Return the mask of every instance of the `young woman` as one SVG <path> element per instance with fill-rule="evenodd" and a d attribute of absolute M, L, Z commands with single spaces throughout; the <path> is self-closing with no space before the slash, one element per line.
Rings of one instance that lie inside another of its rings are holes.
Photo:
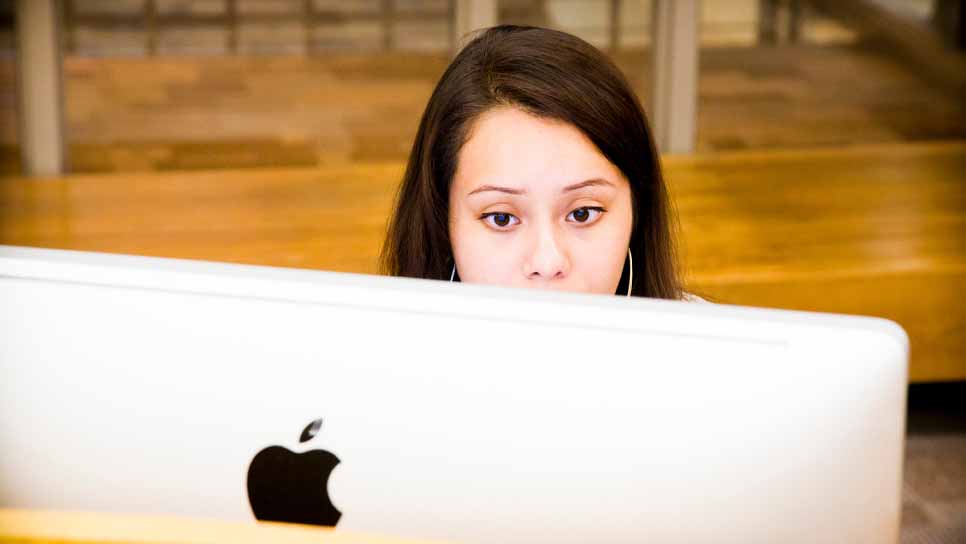
<path fill-rule="evenodd" d="M 442 75 L 424 112 L 399 191 L 380 259 L 384 274 L 512 286 L 671 299 L 696 299 L 682 292 L 675 266 L 668 199 L 658 157 L 641 105 L 618 68 L 597 49 L 575 36 L 549 29 L 506 25 L 490 28 L 468 43 Z"/>

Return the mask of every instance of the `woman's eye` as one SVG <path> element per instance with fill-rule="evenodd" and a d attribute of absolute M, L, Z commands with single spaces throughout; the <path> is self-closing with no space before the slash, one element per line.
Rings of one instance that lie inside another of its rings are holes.
<path fill-rule="evenodd" d="M 502 229 L 520 223 L 519 219 L 512 214 L 500 212 L 484 213 L 481 217 L 486 223 L 498 229 Z"/>
<path fill-rule="evenodd" d="M 605 210 L 600 207 L 581 207 L 570 212 L 567 217 L 568 220 L 573 220 L 574 222 L 587 224 L 596 221 Z"/>

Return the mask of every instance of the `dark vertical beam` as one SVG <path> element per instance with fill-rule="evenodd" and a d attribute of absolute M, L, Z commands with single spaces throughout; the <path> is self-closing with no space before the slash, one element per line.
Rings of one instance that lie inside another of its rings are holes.
<path fill-rule="evenodd" d="M 302 16 L 305 36 L 305 55 L 309 56 L 313 55 L 315 51 L 314 42 L 314 31 L 315 23 L 314 4 L 313 0 L 303 0 Z"/>
<path fill-rule="evenodd" d="M 449 39 L 451 52 L 455 55 L 458 45 L 460 25 L 458 19 L 459 10 L 458 7 L 458 0 L 448 0 Z"/>
<path fill-rule="evenodd" d="M 383 38 L 383 49 L 390 52 L 395 46 L 393 33 L 395 12 L 395 4 L 394 0 L 382 0 L 381 7 Z"/>
<path fill-rule="evenodd" d="M 933 7 L 933 12 L 930 18 L 930 23 L 942 37 L 943 42 L 962 51 L 966 49 L 966 0 L 935 0 Z"/>
<path fill-rule="evenodd" d="M 609 0 L 609 43 L 610 51 L 616 52 L 619 46 L 620 33 L 620 29 L 619 25 L 620 21 L 620 4 L 621 0 Z"/>
<path fill-rule="evenodd" d="M 801 0 L 789 0 L 788 10 L 789 8 L 788 33 L 788 41 L 792 43 L 796 43 L 800 41 L 801 35 L 801 30 L 803 22 L 802 11 L 803 8 Z"/>
<path fill-rule="evenodd" d="M 225 7 L 228 20 L 228 34 L 227 47 L 229 54 L 237 54 L 238 50 L 238 17 L 237 0 L 226 0 L 226 5 Z"/>
<path fill-rule="evenodd" d="M 146 35 L 146 47 L 148 56 L 156 56 L 158 48 L 158 18 L 156 0 L 145 0 L 144 6 L 145 16 L 144 16 Z"/>
<path fill-rule="evenodd" d="M 75 54 L 77 50 L 76 31 L 76 9 L 74 4 L 74 0 L 63 0 L 62 9 L 62 30 L 64 34 L 64 46 L 69 54 Z"/>
<path fill-rule="evenodd" d="M 774 45 L 777 41 L 776 23 L 777 21 L 777 0 L 759 0 L 758 27 L 758 44 Z"/>

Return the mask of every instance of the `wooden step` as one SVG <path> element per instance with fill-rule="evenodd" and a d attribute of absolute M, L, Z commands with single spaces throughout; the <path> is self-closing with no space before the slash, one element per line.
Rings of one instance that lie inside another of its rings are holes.
<path fill-rule="evenodd" d="M 962 302 L 966 286 L 966 141 L 790 151 L 743 151 L 691 157 L 664 157 L 665 173 L 680 221 L 681 261 L 688 289 L 717 302 L 793 309 L 874 315 L 893 319 L 906 328 L 912 340 L 912 381 L 966 380 L 966 307 Z M 52 179 L 0 178 L 0 243 L 369 273 L 377 273 L 377 258 L 393 196 L 405 165 L 397 162 L 348 163 L 321 168 L 260 168 L 213 171 L 83 175 Z"/>

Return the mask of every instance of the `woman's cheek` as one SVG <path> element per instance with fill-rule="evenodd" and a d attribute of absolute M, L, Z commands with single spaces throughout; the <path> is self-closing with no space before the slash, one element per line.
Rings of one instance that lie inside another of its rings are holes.
<path fill-rule="evenodd" d="M 512 280 L 513 262 L 517 254 L 515 237 L 506 233 L 492 233 L 486 236 L 481 236 L 478 244 L 474 246 L 472 256 L 474 275 L 479 282 L 493 284 L 506 284 Z"/>
<path fill-rule="evenodd" d="M 463 282 L 483 282 L 487 270 L 491 267 L 493 262 L 498 258 L 490 240 L 491 236 L 484 225 L 465 224 L 459 231 L 455 241 L 459 276 Z"/>

